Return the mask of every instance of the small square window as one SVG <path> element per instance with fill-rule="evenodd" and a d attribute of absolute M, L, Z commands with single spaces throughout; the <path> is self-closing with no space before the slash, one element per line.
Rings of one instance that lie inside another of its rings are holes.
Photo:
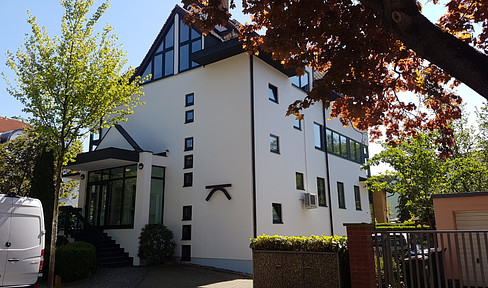
<path fill-rule="evenodd" d="M 192 219 L 192 206 L 183 206 L 183 216 L 182 220 L 185 221 L 193 220 Z"/>
<path fill-rule="evenodd" d="M 282 213 L 282 205 L 279 203 L 272 203 L 272 214 L 273 224 L 283 224 Z"/>
<path fill-rule="evenodd" d="M 362 210 L 361 203 L 360 193 L 360 189 L 359 186 L 354 186 L 355 203 L 356 210 Z"/>
<path fill-rule="evenodd" d="M 188 137 L 190 138 L 185 138 L 185 146 L 184 151 L 188 151 L 193 150 L 194 144 L 193 137 Z"/>
<path fill-rule="evenodd" d="M 192 93 L 185 95 L 185 106 L 190 106 L 194 105 L 194 94 Z"/>
<path fill-rule="evenodd" d="M 280 153 L 279 142 L 279 137 L 274 135 L 270 134 L 270 152 L 271 152 L 279 154 Z"/>
<path fill-rule="evenodd" d="M 305 190 L 304 187 L 304 177 L 303 173 L 296 172 L 296 189 L 299 190 Z"/>
<path fill-rule="evenodd" d="M 296 116 L 295 116 L 293 124 L 293 126 L 295 129 L 302 130 L 301 125 L 301 119 L 297 119 Z"/>
<path fill-rule="evenodd" d="M 185 187 L 189 187 L 192 186 L 193 182 L 193 173 L 189 172 L 191 173 L 184 173 L 184 182 L 183 186 Z"/>
<path fill-rule="evenodd" d="M 193 155 L 185 155 L 184 158 L 184 169 L 194 168 L 193 167 Z"/>
<path fill-rule="evenodd" d="M 183 225 L 182 228 L 182 236 L 181 240 L 191 240 L 191 225 Z"/>
<path fill-rule="evenodd" d="M 185 123 L 189 123 L 194 122 L 194 110 L 189 110 L 185 112 Z"/>
<path fill-rule="evenodd" d="M 191 261 L 191 245 L 181 245 L 181 261 Z"/>
<path fill-rule="evenodd" d="M 339 208 L 345 209 L 346 207 L 345 202 L 344 185 L 342 182 L 337 182 L 337 190 L 338 196 Z"/>
<path fill-rule="evenodd" d="M 274 101 L 272 102 L 278 103 L 278 88 L 276 86 L 269 84 L 269 100 Z"/>

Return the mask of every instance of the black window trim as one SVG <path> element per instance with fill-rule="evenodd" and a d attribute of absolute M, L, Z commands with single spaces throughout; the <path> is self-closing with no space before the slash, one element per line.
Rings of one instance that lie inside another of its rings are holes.
<path fill-rule="evenodd" d="M 193 172 L 185 172 L 183 176 L 183 187 L 192 187 L 193 185 Z"/>
<path fill-rule="evenodd" d="M 279 141 L 280 137 L 276 135 L 272 134 L 270 134 L 270 152 L 277 154 L 280 154 L 280 145 Z M 277 145 L 277 149 L 276 150 L 272 150 L 271 147 L 271 138 L 276 138 Z"/>
<path fill-rule="evenodd" d="M 194 114 L 194 109 L 189 110 L 185 111 L 185 124 L 192 123 L 194 122 L 195 112 Z M 188 117 L 191 115 L 191 118 Z"/>
<path fill-rule="evenodd" d="M 272 102 L 279 104 L 278 89 L 278 87 L 270 83 L 268 83 L 268 99 Z M 270 90 L 274 92 L 273 93 L 274 99 L 270 97 L 269 96 Z"/>
<path fill-rule="evenodd" d="M 192 137 L 187 137 L 186 139 L 185 137 L 184 144 L 184 151 L 192 151 L 194 148 L 194 138 Z M 191 146 L 187 146 L 187 141 L 190 140 L 191 140 Z"/>
<path fill-rule="evenodd" d="M 272 203 L 272 211 L 273 213 L 273 210 L 276 210 L 275 205 L 279 205 L 279 211 L 276 211 L 277 215 L 279 218 L 279 220 L 275 220 L 272 213 L 272 220 L 273 224 L 281 224 L 285 223 L 283 221 L 282 204 L 280 203 Z"/>

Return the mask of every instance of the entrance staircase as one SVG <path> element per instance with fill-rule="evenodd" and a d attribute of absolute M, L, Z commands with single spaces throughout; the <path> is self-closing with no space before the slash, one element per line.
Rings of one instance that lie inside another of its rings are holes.
<path fill-rule="evenodd" d="M 59 223 L 59 231 L 64 233 L 65 236 L 72 238 L 76 241 L 82 241 L 90 243 L 96 247 L 97 253 L 97 263 L 99 267 L 117 267 L 132 266 L 133 260 L 129 255 L 119 244 L 100 228 L 92 225 L 81 215 L 81 208 L 75 208 L 71 206 L 60 206 Z"/>

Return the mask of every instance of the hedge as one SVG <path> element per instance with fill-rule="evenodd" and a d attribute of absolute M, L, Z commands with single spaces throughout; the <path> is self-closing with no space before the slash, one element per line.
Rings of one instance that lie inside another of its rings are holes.
<path fill-rule="evenodd" d="M 263 235 L 256 238 L 251 238 L 250 248 L 254 250 L 268 250 L 291 251 L 321 252 L 335 252 L 341 254 L 347 252 L 347 237 L 335 236 L 317 236 L 313 235 L 308 237 L 286 236 L 280 236 L 276 235 L 272 236 L 267 235 Z"/>
<path fill-rule="evenodd" d="M 71 282 L 88 276 L 96 270 L 96 249 L 92 244 L 81 241 L 76 241 L 63 246 L 61 246 L 56 248 L 56 256 L 55 274 L 60 275 L 63 282 Z"/>
<path fill-rule="evenodd" d="M 375 227 L 376 232 L 377 231 L 399 231 L 420 230 L 427 230 L 432 229 L 427 225 L 423 225 L 419 224 L 417 225 L 413 222 L 405 222 L 403 223 L 377 223 Z"/>

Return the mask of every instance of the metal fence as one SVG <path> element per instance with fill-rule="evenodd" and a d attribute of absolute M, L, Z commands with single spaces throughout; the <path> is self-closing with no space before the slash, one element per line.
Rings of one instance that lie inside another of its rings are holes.
<path fill-rule="evenodd" d="M 427 288 L 488 287 L 488 230 L 425 231 L 391 231 L 373 232 L 373 248 L 375 256 L 376 275 L 378 287 L 413 287 L 418 288 L 423 287 Z"/>

